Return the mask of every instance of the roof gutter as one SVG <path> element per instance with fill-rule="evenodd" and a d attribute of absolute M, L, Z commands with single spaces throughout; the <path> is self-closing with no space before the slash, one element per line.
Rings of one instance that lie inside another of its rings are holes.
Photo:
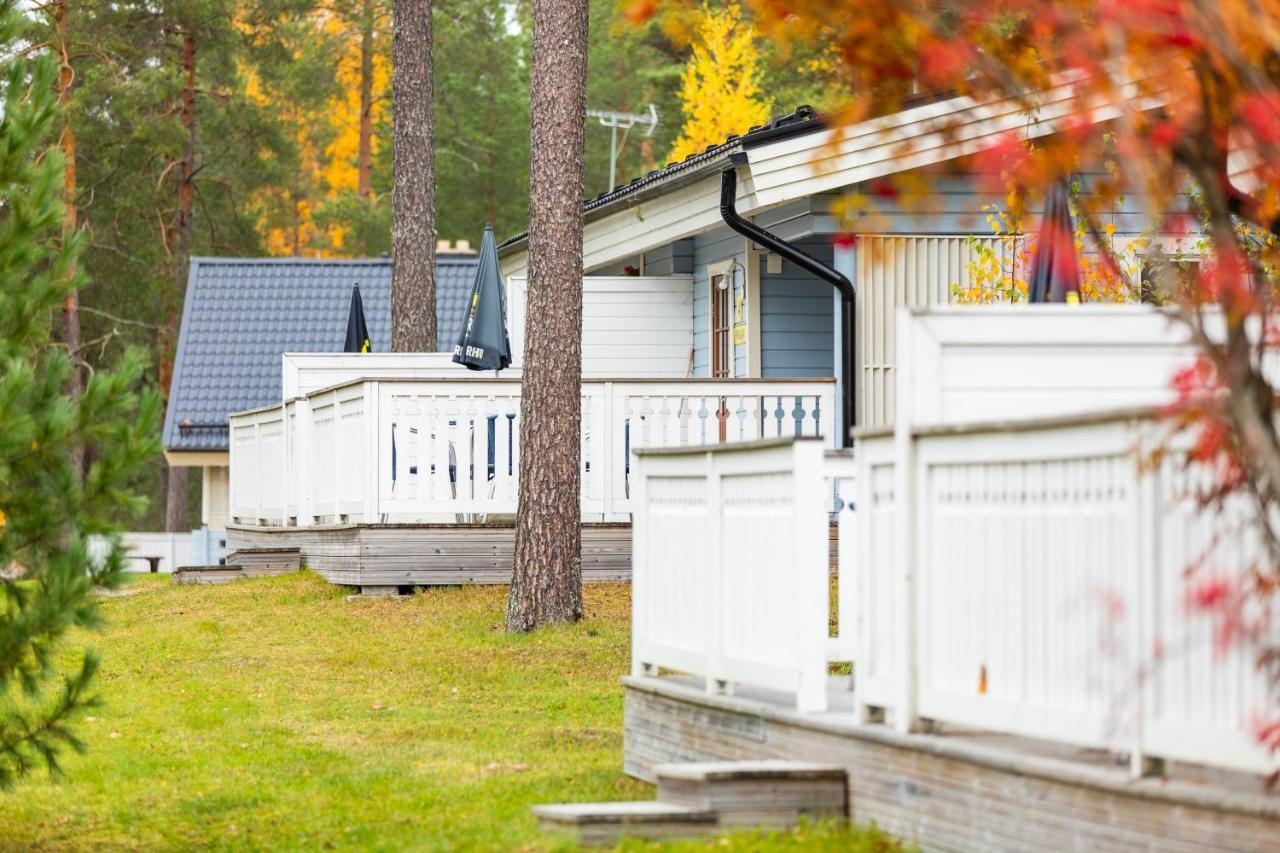
<path fill-rule="evenodd" d="M 855 407 L 855 378 L 853 360 L 853 336 L 856 300 L 856 289 L 846 276 L 740 216 L 736 210 L 736 196 L 737 178 L 735 166 L 731 165 L 721 173 L 721 189 L 720 212 L 723 220 L 731 229 L 797 265 L 810 274 L 834 287 L 841 297 L 841 345 L 843 429 L 837 445 L 844 448 L 849 445 L 848 433 L 854 427 Z"/>

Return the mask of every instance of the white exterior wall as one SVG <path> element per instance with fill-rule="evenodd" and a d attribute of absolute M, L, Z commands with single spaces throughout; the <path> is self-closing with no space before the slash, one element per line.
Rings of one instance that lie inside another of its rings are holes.
<path fill-rule="evenodd" d="M 665 378 L 687 377 L 693 344 L 693 278 L 687 276 L 641 277 L 592 276 L 583 279 L 583 371 L 586 376 Z M 522 357 L 525 335 L 527 279 L 513 277 L 508 280 L 509 306 L 509 328 L 513 353 L 518 362 Z"/>

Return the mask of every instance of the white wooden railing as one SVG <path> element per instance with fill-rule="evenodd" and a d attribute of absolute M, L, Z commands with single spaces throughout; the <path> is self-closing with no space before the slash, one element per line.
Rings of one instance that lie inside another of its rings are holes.
<path fill-rule="evenodd" d="M 1225 571 L 1246 569 L 1258 555 L 1246 505 L 1201 512 L 1192 496 L 1204 473 L 1185 469 L 1175 453 L 1149 471 L 1146 452 L 1168 437 L 1150 412 L 918 430 L 905 442 L 890 433 L 862 437 L 851 473 L 848 460 L 801 442 L 640 454 L 633 533 L 633 671 L 640 676 L 664 668 L 701 676 L 710 692 L 728 692 L 737 684 L 788 691 L 801 713 L 827 710 L 827 663 L 852 659 L 856 719 L 914 731 L 927 721 L 1128 754 L 1135 775 L 1166 759 L 1267 773 L 1278 765 L 1251 737 L 1250 723 L 1279 711 L 1275 696 L 1244 650 L 1215 648 L 1211 619 L 1186 610 L 1187 569 L 1203 564 Z M 838 631 L 828 638 L 827 514 L 832 480 L 853 485 L 853 508 L 839 511 Z"/>
<path fill-rule="evenodd" d="M 1248 728 L 1253 716 L 1278 710 L 1265 680 L 1240 650 L 1214 650 L 1209 618 L 1186 612 L 1187 570 L 1205 564 L 1222 571 L 1244 571 L 1257 554 L 1246 506 L 1229 504 L 1218 512 L 1200 511 L 1188 485 L 1203 473 L 1185 469 L 1176 453 L 1143 474 L 1144 455 L 1166 437 L 1151 417 L 1101 417 L 915 432 L 904 445 L 902 436 L 864 437 L 860 443 L 855 548 L 840 558 L 841 573 L 853 577 L 857 703 L 864 720 L 886 716 L 905 731 L 926 719 L 1129 753 L 1136 773 L 1148 759 L 1176 759 L 1263 772 L 1276 765 L 1251 739 Z"/>
<path fill-rule="evenodd" d="M 238 523 L 303 526 L 320 523 L 445 521 L 515 511 L 518 491 L 520 380 L 484 377 L 413 379 L 382 378 L 357 380 L 306 394 L 281 404 L 231 416 L 231 516 Z M 582 509 L 584 520 L 628 520 L 632 511 L 630 451 L 646 447 L 707 445 L 775 437 L 820 436 L 834 444 L 835 385 L 831 380 L 589 380 L 582 384 Z"/>
<path fill-rule="evenodd" d="M 823 453 L 819 443 L 786 440 L 720 448 L 641 451 L 636 459 L 637 493 L 633 518 L 632 585 L 632 668 L 635 675 L 656 674 L 660 667 L 697 674 L 705 678 L 708 692 L 728 692 L 736 682 L 793 692 L 800 712 L 819 712 L 827 708 L 828 506 L 822 489 Z"/>

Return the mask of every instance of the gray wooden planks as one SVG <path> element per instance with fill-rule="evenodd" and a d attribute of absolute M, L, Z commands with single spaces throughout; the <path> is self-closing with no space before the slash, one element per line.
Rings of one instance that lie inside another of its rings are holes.
<path fill-rule="evenodd" d="M 514 555 L 514 526 L 511 522 L 480 524 L 404 524 L 336 525 L 298 528 L 229 526 L 226 543 L 233 552 L 265 553 L 296 548 L 302 563 L 335 584 L 358 586 L 411 586 L 509 583 Z M 583 581 L 629 581 L 631 562 L 630 524 L 584 524 L 582 534 Z"/>

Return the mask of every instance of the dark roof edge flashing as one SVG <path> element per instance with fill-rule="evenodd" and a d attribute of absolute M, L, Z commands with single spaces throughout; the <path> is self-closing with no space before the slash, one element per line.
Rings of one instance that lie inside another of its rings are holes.
<path fill-rule="evenodd" d="M 827 127 L 827 119 L 808 105 L 802 105 L 793 112 L 776 118 L 765 125 L 755 127 L 743 134 L 728 137 L 725 141 L 614 188 L 584 202 L 583 208 L 584 220 L 587 215 L 625 199 L 633 201 L 640 196 L 676 188 L 694 179 L 720 171 L 726 160 L 740 155 L 752 147 L 781 138 L 803 135 Z M 528 234 L 526 230 L 503 241 L 498 247 L 500 255 L 526 241 Z"/>

